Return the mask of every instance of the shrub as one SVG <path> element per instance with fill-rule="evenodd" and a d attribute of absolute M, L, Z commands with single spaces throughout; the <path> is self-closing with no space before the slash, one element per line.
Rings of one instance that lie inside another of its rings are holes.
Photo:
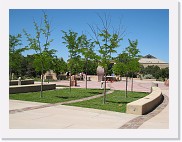
<path fill-rule="evenodd" d="M 147 74 L 146 76 L 145 74 L 143 78 L 146 79 L 153 79 L 154 78 L 151 74 Z"/>

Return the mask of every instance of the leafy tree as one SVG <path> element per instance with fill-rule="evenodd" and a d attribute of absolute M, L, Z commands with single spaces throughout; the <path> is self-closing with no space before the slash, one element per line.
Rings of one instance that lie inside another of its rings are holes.
<path fill-rule="evenodd" d="M 169 68 L 168 67 L 166 68 L 161 69 L 161 76 L 163 79 L 164 81 L 166 77 L 168 80 L 169 76 Z"/>
<path fill-rule="evenodd" d="M 147 67 L 143 69 L 143 74 L 145 75 L 150 74 L 157 79 L 161 76 L 161 72 L 160 67 L 152 65 L 153 66 L 147 66 Z"/>
<path fill-rule="evenodd" d="M 17 74 L 16 75 L 20 74 L 21 72 L 21 65 L 22 59 L 23 57 L 21 53 L 27 49 L 25 48 L 20 48 L 16 49 L 16 47 L 22 45 L 21 40 L 21 36 L 22 38 L 21 34 L 17 34 L 19 35 L 9 35 L 9 67 L 10 73 L 9 71 L 10 77 L 10 82 L 12 78 L 12 74 L 13 72 Z"/>
<path fill-rule="evenodd" d="M 130 69 L 131 64 L 130 62 L 130 58 L 128 54 L 129 53 L 124 52 L 123 53 L 118 55 L 118 57 L 114 60 L 116 60 L 116 64 L 114 64 L 113 69 L 113 70 L 116 75 L 120 75 L 120 76 L 124 75 L 126 78 L 126 86 L 125 97 L 127 97 L 127 89 L 128 83 L 127 85 L 128 81 L 128 76 Z"/>
<path fill-rule="evenodd" d="M 58 75 L 66 72 L 67 70 L 67 64 L 64 60 L 63 58 L 56 58 L 58 57 L 54 58 L 53 62 L 54 66 L 53 64 L 53 70 L 57 75 L 58 78 Z"/>
<path fill-rule="evenodd" d="M 138 45 L 138 40 L 134 41 L 132 41 L 129 39 L 128 38 L 129 44 L 129 46 L 127 47 L 125 52 L 127 52 L 129 56 L 130 60 L 128 65 L 129 67 L 128 69 L 130 70 L 128 71 L 132 73 L 132 80 L 131 91 L 133 91 L 133 74 L 140 71 L 140 66 L 139 61 L 138 63 L 140 57 L 142 56 L 138 55 L 140 51 L 139 50 L 137 47 Z"/>
<path fill-rule="evenodd" d="M 37 72 L 35 70 L 34 65 L 33 67 L 34 59 L 35 59 L 34 55 L 26 55 L 28 56 L 24 58 L 26 63 L 26 75 L 29 77 L 36 77 L 37 76 Z"/>
<path fill-rule="evenodd" d="M 86 81 L 86 90 L 87 88 L 87 78 L 88 68 L 88 64 L 89 60 L 94 60 L 92 59 L 96 58 L 96 54 L 94 52 L 94 42 L 90 42 L 92 41 L 89 39 L 87 39 L 86 35 L 83 34 L 81 38 L 81 46 L 80 51 L 83 56 L 84 56 L 85 62 L 85 67 Z"/>
<path fill-rule="evenodd" d="M 70 71 L 70 93 L 71 91 L 71 74 L 75 73 L 79 73 L 78 72 L 81 67 L 80 66 L 81 56 L 79 54 L 79 49 L 81 42 L 81 40 L 82 36 L 79 36 L 78 38 L 78 33 L 74 32 L 70 30 L 68 32 L 62 31 L 64 35 L 63 37 L 62 37 L 64 41 L 63 43 L 67 45 L 66 46 L 68 49 L 70 55 L 68 56 L 70 57 L 68 61 L 68 68 Z"/>
<path fill-rule="evenodd" d="M 87 74 L 92 75 L 96 75 L 98 64 L 97 60 L 88 60 L 88 61 L 87 65 L 86 64 L 85 65 L 85 61 L 84 64 L 83 71 L 86 72 L 86 68 L 89 64 L 89 68 L 87 67 L 87 73 Z"/>
<path fill-rule="evenodd" d="M 125 32 L 126 31 L 121 32 L 120 28 L 120 24 L 118 29 L 114 29 L 111 25 L 111 18 L 110 16 L 105 14 L 103 18 L 99 15 L 98 15 L 102 24 L 102 27 L 94 26 L 89 25 L 92 32 L 94 36 L 91 37 L 94 39 L 95 43 L 99 48 L 98 52 L 99 52 L 100 55 L 98 56 L 99 61 L 99 65 L 103 67 L 104 69 L 105 82 L 104 91 L 103 103 L 105 104 L 106 100 L 106 77 L 108 69 L 108 65 L 110 64 L 110 60 L 112 59 L 112 53 L 116 53 L 116 48 L 119 47 L 119 44 L 122 39 L 123 41 L 123 35 Z"/>
<path fill-rule="evenodd" d="M 38 72 L 41 71 L 41 77 L 42 75 L 41 84 L 41 88 L 40 95 L 41 99 L 43 97 L 42 95 L 43 81 L 44 73 L 52 68 L 53 64 L 53 60 L 56 50 L 52 49 L 49 49 L 50 43 L 54 40 L 50 39 L 49 40 L 51 33 L 50 20 L 49 22 L 48 17 L 45 12 L 42 13 L 44 14 L 43 17 L 44 17 L 43 24 L 41 23 L 39 27 L 38 23 L 34 20 L 33 22 L 35 30 L 35 36 L 32 36 L 29 34 L 24 30 L 23 30 L 29 44 L 28 45 L 29 49 L 35 50 L 36 54 L 34 54 L 34 59 L 33 66 L 34 66 L 36 71 Z"/>

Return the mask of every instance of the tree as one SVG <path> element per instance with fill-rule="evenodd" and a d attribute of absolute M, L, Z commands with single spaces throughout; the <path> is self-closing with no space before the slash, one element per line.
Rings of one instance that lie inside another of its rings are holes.
<path fill-rule="evenodd" d="M 89 60 L 91 60 L 95 58 L 96 58 L 96 54 L 94 52 L 94 42 L 91 42 L 91 39 L 88 40 L 86 36 L 86 35 L 83 34 L 81 40 L 81 46 L 80 51 L 83 56 L 84 56 L 85 62 L 85 67 L 86 81 L 86 90 L 87 88 L 87 78 L 88 68 L 88 64 Z"/>
<path fill-rule="evenodd" d="M 126 79 L 126 84 L 125 97 L 127 97 L 127 93 L 128 79 L 128 74 L 130 70 L 130 64 L 131 66 L 130 62 L 130 58 L 128 54 L 129 53 L 123 52 L 121 55 L 120 53 L 116 59 L 115 58 L 116 64 L 114 64 L 113 69 L 113 70 L 116 75 L 121 75 L 119 76 L 125 75 Z"/>
<path fill-rule="evenodd" d="M 99 58 L 99 63 L 104 69 L 105 82 L 104 91 L 103 103 L 105 104 L 106 100 L 106 78 L 108 67 L 108 66 L 110 63 L 110 61 L 112 58 L 111 54 L 116 52 L 115 48 L 119 47 L 119 44 L 122 39 L 123 41 L 123 37 L 122 37 L 124 32 L 121 33 L 120 28 L 120 26 L 118 30 L 115 30 L 114 27 L 111 31 L 111 18 L 105 14 L 104 18 L 103 19 L 100 15 L 99 17 L 101 21 L 102 25 L 102 27 L 101 28 L 97 26 L 96 27 L 89 25 L 91 30 L 94 35 L 94 36 L 91 37 L 94 39 L 95 43 L 99 48 L 99 52 L 100 56 L 98 56 Z"/>
<path fill-rule="evenodd" d="M 57 50 L 51 49 L 49 49 L 50 43 L 54 40 L 50 39 L 49 40 L 51 33 L 50 22 L 48 19 L 48 17 L 45 12 L 42 13 L 44 14 L 43 16 L 44 18 L 43 23 L 42 25 L 42 21 L 39 27 L 38 23 L 34 20 L 33 22 L 35 30 L 35 36 L 33 37 L 24 30 L 23 30 L 29 44 L 28 45 L 29 49 L 35 50 L 36 54 L 34 54 L 34 61 L 33 66 L 34 66 L 36 71 L 38 72 L 41 71 L 41 85 L 40 98 L 44 97 L 43 96 L 42 93 L 43 85 L 43 81 L 44 73 L 52 68 L 54 55 L 56 51 Z"/>
<path fill-rule="evenodd" d="M 25 48 L 20 48 L 16 49 L 16 47 L 22 45 L 21 40 L 21 36 L 22 38 L 21 34 L 16 34 L 18 35 L 9 35 L 9 67 L 10 73 L 9 71 L 10 77 L 10 82 L 12 78 L 12 74 L 13 72 L 17 74 L 16 75 L 20 74 L 21 70 L 21 64 L 23 56 L 20 54 L 27 49 Z"/>
<path fill-rule="evenodd" d="M 166 68 L 161 69 L 161 76 L 163 79 L 164 81 L 166 77 L 168 80 L 169 76 L 169 68 L 168 67 Z"/>
<path fill-rule="evenodd" d="M 129 66 L 129 70 L 132 74 L 132 80 L 131 91 L 133 91 L 133 75 L 134 73 L 139 71 L 140 70 L 140 66 L 139 61 L 138 63 L 140 57 L 142 56 L 138 55 L 140 51 L 139 50 L 137 47 L 138 45 L 138 40 L 134 41 L 132 41 L 129 39 L 128 38 L 129 44 L 129 46 L 127 47 L 125 52 L 127 52 L 129 56 L 130 60 L 128 66 Z"/>
<path fill-rule="evenodd" d="M 24 58 L 26 63 L 26 74 L 25 72 L 26 76 L 31 77 L 36 77 L 37 75 L 37 73 L 33 65 L 35 59 L 34 55 L 26 55 L 28 56 Z"/>
<path fill-rule="evenodd" d="M 64 35 L 63 37 L 62 37 L 64 41 L 63 43 L 67 45 L 66 46 L 68 49 L 70 55 L 68 56 L 70 57 L 68 61 L 68 67 L 70 70 L 70 93 L 71 91 L 71 74 L 73 73 L 77 73 L 79 68 L 80 68 L 80 63 L 79 65 L 81 57 L 79 54 L 79 49 L 81 42 L 81 38 L 83 37 L 79 36 L 78 38 L 78 33 L 74 32 L 70 30 L 68 32 L 62 31 Z"/>
<path fill-rule="evenodd" d="M 60 73 L 65 73 L 67 70 L 67 64 L 64 60 L 63 58 L 56 58 L 58 57 L 54 58 L 53 62 L 54 66 L 53 64 L 53 71 L 57 74 L 57 78 Z"/>
<path fill-rule="evenodd" d="M 147 66 L 147 67 L 143 69 L 143 74 L 146 75 L 150 74 L 157 79 L 160 77 L 161 77 L 161 70 L 159 66 L 157 66 L 151 65 L 153 66 Z"/>

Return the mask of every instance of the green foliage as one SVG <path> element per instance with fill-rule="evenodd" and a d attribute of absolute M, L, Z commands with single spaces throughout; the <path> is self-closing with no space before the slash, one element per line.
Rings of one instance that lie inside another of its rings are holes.
<path fill-rule="evenodd" d="M 50 44 L 53 40 L 54 39 L 49 39 L 51 34 L 50 23 L 49 19 L 48 21 L 48 16 L 47 16 L 44 11 L 43 20 L 43 25 L 41 22 L 39 27 L 38 23 L 34 20 L 33 22 L 35 31 L 35 36 L 33 36 L 33 37 L 24 30 L 23 30 L 28 42 L 28 48 L 33 50 L 37 53 L 34 55 L 34 59 L 33 66 L 34 66 L 36 71 L 39 72 L 41 72 L 42 77 L 41 86 L 41 90 L 40 97 L 42 98 L 43 79 L 43 76 L 45 72 L 51 69 L 53 69 L 53 63 L 54 55 L 56 51 L 57 50 L 52 49 L 50 50 L 49 48 Z"/>
<path fill-rule="evenodd" d="M 112 58 L 111 54 L 114 53 L 116 53 L 116 48 L 119 47 L 119 44 L 121 40 L 124 40 L 121 37 L 119 29 L 118 31 L 113 29 L 113 31 L 110 30 L 110 25 L 111 19 L 105 15 L 104 19 L 99 16 L 100 19 L 102 24 L 102 28 L 99 28 L 97 25 L 95 29 L 93 26 L 90 26 L 91 29 L 95 37 L 94 36 L 94 41 L 97 46 L 99 46 L 99 50 L 98 51 L 100 55 L 98 56 L 97 56 L 99 61 L 99 65 L 104 68 L 105 78 L 105 85 L 106 83 L 106 76 L 109 68 L 108 67 Z M 105 104 L 106 96 L 106 84 L 104 87 L 104 96 L 103 101 Z"/>
<path fill-rule="evenodd" d="M 36 21 L 33 21 L 35 32 L 35 36 L 33 37 L 24 30 L 23 30 L 29 44 L 28 45 L 29 49 L 35 50 L 36 54 L 34 54 L 34 60 L 33 65 L 35 69 L 38 73 L 40 70 L 43 74 L 44 71 L 44 73 L 49 70 L 52 69 L 53 65 L 54 53 L 55 55 L 56 50 L 52 49 L 49 49 L 50 44 L 53 40 L 48 38 L 51 36 L 50 23 L 48 19 L 48 17 L 44 12 L 44 20 L 43 25 L 42 23 L 40 27 Z M 46 42 L 41 42 L 44 41 Z"/>
<path fill-rule="evenodd" d="M 86 69 L 87 70 L 87 74 L 90 75 L 96 75 L 96 71 L 98 66 L 98 62 L 95 60 L 88 60 L 86 64 L 85 60 L 82 61 L 83 67 L 82 71 L 86 73 Z"/>
<path fill-rule="evenodd" d="M 149 74 L 146 74 L 146 76 L 145 74 L 143 78 L 146 79 L 153 79 L 154 78 L 153 75 Z"/>
<path fill-rule="evenodd" d="M 49 50 L 45 51 L 45 50 L 43 51 L 39 54 L 34 54 L 34 57 L 35 59 L 33 63 L 33 66 L 37 72 L 42 71 L 44 72 L 42 73 L 44 73 L 49 70 L 54 68 L 53 64 L 54 66 L 53 60 L 54 62 L 54 57 L 55 51 L 53 50 Z M 43 68 L 41 67 L 43 66 Z M 42 66 L 41 65 L 42 63 Z"/>
<path fill-rule="evenodd" d="M 123 76 L 124 75 L 128 74 L 129 70 L 129 66 L 128 66 L 130 59 L 127 53 L 121 53 L 123 54 L 119 54 L 117 58 L 116 56 L 115 62 L 116 60 L 116 64 L 114 64 L 113 68 L 114 74 Z"/>
<path fill-rule="evenodd" d="M 163 79 L 167 78 L 168 80 L 169 76 L 169 68 L 167 67 L 168 68 L 161 69 L 161 76 Z"/>
<path fill-rule="evenodd" d="M 100 64 L 106 71 L 108 68 L 109 63 L 110 65 L 110 61 L 112 58 L 111 54 L 113 53 L 117 53 L 116 52 L 115 48 L 119 47 L 119 42 L 123 39 L 118 37 L 120 36 L 116 34 L 111 34 L 106 30 L 102 30 L 99 34 L 100 38 L 100 41 L 98 40 L 97 39 L 96 43 L 99 43 L 99 48 L 100 46 L 99 50 L 98 50 L 101 56 L 100 57 Z"/>
<path fill-rule="evenodd" d="M 133 73 L 134 74 L 140 71 L 140 65 L 138 61 L 140 56 L 141 55 L 138 55 L 140 51 L 139 50 L 138 48 L 137 50 L 138 40 L 134 41 L 131 41 L 129 38 L 129 43 L 130 45 L 126 48 L 124 49 L 126 50 L 122 52 L 124 53 L 117 55 L 119 56 L 115 58 L 116 63 L 113 67 L 113 70 L 116 75 L 120 75 L 121 76 L 125 75 L 126 77 L 126 98 L 127 96 L 127 77 L 131 74 L 133 80 Z M 132 91 L 133 89 L 133 81 L 132 82 Z"/>
<path fill-rule="evenodd" d="M 141 72 L 141 73 L 145 75 L 150 74 L 155 78 L 157 79 L 162 78 L 163 78 L 164 81 L 165 78 L 169 78 L 169 68 L 160 69 L 158 66 L 151 65 L 153 66 L 147 66 L 146 68 L 142 67 Z"/>
<path fill-rule="evenodd" d="M 94 46 L 95 48 L 94 42 L 91 41 L 91 39 L 87 39 L 87 36 L 83 34 L 82 33 L 81 40 L 81 44 L 79 50 L 79 51 L 83 56 L 85 59 L 86 60 L 92 59 L 91 60 L 96 58 L 96 55 L 94 51 Z"/>
<path fill-rule="evenodd" d="M 9 35 L 9 61 L 10 77 L 11 75 L 11 73 L 15 73 L 15 75 L 21 75 L 21 64 L 23 60 L 23 57 L 21 53 L 27 49 L 25 48 L 15 48 L 22 45 L 21 40 L 21 36 L 22 38 L 21 34 L 19 34 L 15 36 L 13 35 Z M 9 78 L 11 79 L 11 77 Z"/>
<path fill-rule="evenodd" d="M 64 73 L 67 72 L 67 64 L 64 60 L 63 58 L 57 58 L 57 57 L 53 59 L 53 70 L 58 76 L 60 73 Z"/>
<path fill-rule="evenodd" d="M 142 56 L 138 55 L 140 51 L 139 50 L 137 47 L 138 45 L 138 40 L 134 41 L 131 41 L 129 38 L 128 40 L 130 45 L 125 49 L 125 51 L 128 55 L 129 57 L 128 68 L 128 72 L 130 72 L 134 73 L 139 71 L 140 70 L 140 66 L 139 61 L 138 63 L 140 57 Z"/>
<path fill-rule="evenodd" d="M 81 42 L 82 40 L 82 36 L 78 36 L 78 33 L 74 32 L 70 30 L 68 32 L 62 31 L 64 35 L 63 37 L 62 37 L 64 41 L 63 43 L 67 45 L 66 46 L 68 49 L 70 55 L 70 59 L 68 61 L 68 68 L 71 72 L 71 74 L 75 74 L 80 72 L 80 70 L 82 67 L 80 66 L 81 56 L 79 55 L 80 51 Z"/>
<path fill-rule="evenodd" d="M 79 56 L 72 58 L 68 60 L 68 66 L 67 66 L 69 71 L 71 71 L 71 74 L 75 74 L 74 75 L 79 73 L 82 72 L 83 72 L 83 68 L 84 64 L 80 56 Z"/>

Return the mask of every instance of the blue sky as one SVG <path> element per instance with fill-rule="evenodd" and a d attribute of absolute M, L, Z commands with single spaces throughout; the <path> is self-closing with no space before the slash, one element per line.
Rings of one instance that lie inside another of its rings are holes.
<path fill-rule="evenodd" d="M 80 34 L 82 33 L 92 33 L 88 25 L 88 24 L 92 25 L 96 24 L 101 27 L 101 22 L 97 14 L 101 15 L 102 18 L 105 13 L 111 16 L 112 21 L 111 24 L 113 27 L 117 27 L 119 25 L 119 21 L 122 20 L 122 25 L 126 31 L 126 35 L 120 43 L 120 47 L 117 48 L 117 53 L 113 54 L 113 56 L 116 56 L 124 50 L 124 48 L 128 46 L 128 39 L 134 40 L 138 39 L 138 46 L 141 55 L 145 55 L 150 54 L 166 62 L 169 62 L 169 11 L 164 9 L 159 10 L 155 9 L 151 10 L 147 9 L 142 10 L 132 9 L 123 10 L 121 9 L 110 9 L 106 10 L 86 9 L 78 10 L 80 9 L 69 9 L 61 10 L 57 9 L 51 10 L 45 10 L 45 11 L 51 21 L 51 27 L 53 31 L 50 38 L 55 40 L 51 44 L 50 48 L 53 48 L 57 50 L 57 57 L 63 57 L 66 61 L 69 57 L 68 58 L 69 53 L 66 47 L 63 43 L 62 45 L 63 40 L 62 38 L 63 34 L 62 34 L 61 30 L 67 31 L 70 29 Z M 23 34 L 23 28 L 29 33 L 33 35 L 35 32 L 33 24 L 33 18 L 36 22 L 40 23 L 42 17 L 43 19 L 43 14 L 42 10 L 33 10 L 35 9 L 29 10 L 25 9 L 17 10 L 19 9 L 9 10 L 10 14 L 9 15 L 10 21 L 9 25 L 10 29 L 9 34 L 15 35 L 19 33 Z M 23 46 L 27 46 L 26 38 L 23 36 L 22 40 Z M 32 51 L 27 51 L 22 54 L 26 55 L 35 53 Z"/>

